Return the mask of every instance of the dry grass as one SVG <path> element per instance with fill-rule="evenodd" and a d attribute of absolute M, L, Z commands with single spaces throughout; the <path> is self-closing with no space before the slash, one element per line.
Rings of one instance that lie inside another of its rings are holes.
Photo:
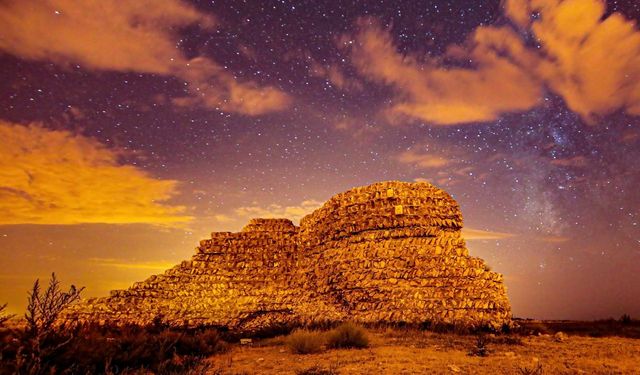
<path fill-rule="evenodd" d="M 356 348 L 361 349 L 369 347 L 369 341 L 366 332 L 363 328 L 352 323 L 347 322 L 342 324 L 329 332 L 328 331 L 327 347 L 332 348 Z"/>
<path fill-rule="evenodd" d="M 423 373 L 436 374 L 486 374 L 585 374 L 638 373 L 638 360 L 640 356 L 640 340 L 618 337 L 595 337 L 571 335 L 563 342 L 555 341 L 553 335 L 528 336 L 510 335 L 486 335 L 484 343 L 488 353 L 485 357 L 468 355 L 471 349 L 477 347 L 477 336 L 471 335 L 444 334 L 410 329 L 378 329 L 368 331 L 370 347 L 364 350 L 344 349 L 333 349 L 302 356 L 292 354 L 281 340 L 271 340 L 269 345 L 256 345 L 252 347 L 235 346 L 230 352 L 210 358 L 222 374 L 254 373 L 267 374 L 409 374 Z"/>
<path fill-rule="evenodd" d="M 297 354 L 312 354 L 321 352 L 325 346 L 325 336 L 320 332 L 305 330 L 296 330 L 287 337 L 286 341 L 288 346 L 292 353 Z"/>

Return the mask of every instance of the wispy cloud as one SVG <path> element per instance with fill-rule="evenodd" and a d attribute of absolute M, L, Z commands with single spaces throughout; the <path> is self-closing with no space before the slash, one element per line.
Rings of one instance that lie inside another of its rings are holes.
<path fill-rule="evenodd" d="M 176 262 L 156 261 L 142 261 L 130 260 L 107 258 L 89 258 L 87 262 L 100 266 L 117 268 L 124 269 L 149 270 L 165 270 L 170 268 L 174 266 Z"/>
<path fill-rule="evenodd" d="M 224 230 L 231 231 L 238 231 L 247 224 L 250 219 L 255 218 L 283 218 L 290 219 L 294 224 L 298 225 L 301 218 L 311 213 L 324 203 L 316 200 L 311 199 L 302 201 L 300 203 L 287 205 L 274 203 L 270 204 L 262 204 L 254 203 L 233 208 L 228 208 L 209 217 L 202 218 L 204 221 L 213 223 L 216 231 Z"/>
<path fill-rule="evenodd" d="M 177 181 L 154 178 L 144 171 L 136 167 L 120 163 L 123 151 L 106 147 L 94 139 L 64 131 L 49 130 L 38 124 L 26 126 L 0 121 L 0 212 L 0 224 L 68 224 L 91 223 L 145 223 L 165 225 L 174 225 L 190 220 L 184 213 L 184 207 L 171 205 L 164 203 L 177 193 Z"/>
<path fill-rule="evenodd" d="M 451 47 L 448 57 L 463 62 L 474 61 L 470 67 L 458 67 L 448 66 L 441 60 L 399 54 L 390 34 L 375 19 L 365 18 L 358 23 L 358 32 L 352 37 L 344 38 L 343 45 L 351 50 L 353 63 L 362 75 L 372 80 L 393 86 L 398 94 L 389 112 L 392 119 L 403 115 L 442 125 L 493 120 L 502 112 L 530 109 L 538 103 L 541 87 L 521 65 L 527 63 L 524 55 L 518 61 L 502 57 L 516 50 L 521 53 L 523 47 L 515 32 L 505 29 L 484 27 L 477 29 L 465 47 Z"/>
<path fill-rule="evenodd" d="M 212 32 L 217 24 L 215 17 L 179 0 L 170 0 L 159 2 L 148 0 L 117 2 L 108 1 L 52 0 L 48 1 L 7 1 L 0 5 L 0 22 L 3 26 L 0 39 L 0 50 L 26 59 L 48 61 L 63 65 L 76 64 L 88 69 L 161 74 L 176 77 L 187 82 L 190 95 L 174 102 L 179 105 L 196 105 L 249 115 L 257 115 L 286 108 L 291 100 L 287 94 L 272 86 L 262 86 L 252 81 L 238 81 L 233 74 L 210 58 L 202 57 L 189 58 L 178 48 L 176 31 L 191 25 Z"/>
<path fill-rule="evenodd" d="M 265 206 L 256 205 L 250 206 L 245 206 L 235 209 L 234 213 L 236 217 L 244 219 L 253 218 L 286 218 L 290 219 L 296 223 L 303 217 L 321 206 L 323 202 L 312 200 L 305 200 L 299 204 L 286 206 L 278 204 L 272 204 Z"/>
<path fill-rule="evenodd" d="M 462 234 L 465 240 L 496 240 L 510 238 L 515 236 L 515 234 L 507 233 L 503 232 L 489 231 L 471 228 L 462 228 Z"/>
<path fill-rule="evenodd" d="M 438 168 L 446 166 L 452 163 L 450 159 L 436 153 L 422 153 L 416 150 L 412 149 L 401 153 L 394 157 L 399 162 L 405 164 L 413 165 L 417 166 L 421 168 L 428 169 Z"/>

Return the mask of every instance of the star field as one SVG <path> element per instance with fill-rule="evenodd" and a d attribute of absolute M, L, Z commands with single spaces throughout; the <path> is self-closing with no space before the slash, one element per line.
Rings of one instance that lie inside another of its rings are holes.
<path fill-rule="evenodd" d="M 132 180 L 127 190 L 114 189 L 87 199 L 114 208 L 94 217 L 80 206 L 63 212 L 63 203 L 41 200 L 35 212 L 0 223 L 0 261 L 16 267 L 2 276 L 1 296 L 18 312 L 31 281 L 55 270 L 62 280 L 88 286 L 87 294 L 98 295 L 114 287 L 122 287 L 169 264 L 189 257 L 196 242 L 212 231 L 239 230 L 248 218 L 265 214 L 298 219 L 331 196 L 352 187 L 385 180 L 428 181 L 448 191 L 460 203 L 469 232 L 468 248 L 504 275 L 516 317 L 593 319 L 640 313 L 640 193 L 640 83 L 640 69 L 631 67 L 640 60 L 639 2 L 589 0 L 584 19 L 595 35 L 608 17 L 619 17 L 628 39 L 612 33 L 606 45 L 626 42 L 620 64 L 603 64 L 597 74 L 576 68 L 575 60 L 562 64 L 561 52 L 577 48 L 569 37 L 562 44 L 538 30 L 551 30 L 565 36 L 588 31 L 546 27 L 542 22 L 562 15 L 559 8 L 532 9 L 525 22 L 501 1 L 374 1 L 207 1 L 175 2 L 178 12 L 120 10 L 128 31 L 137 32 L 134 20 L 158 39 L 153 43 L 108 31 L 108 25 L 76 32 L 122 39 L 123 45 L 97 42 L 100 38 L 75 41 L 65 28 L 84 26 L 67 8 L 49 4 L 38 21 L 51 27 L 51 41 L 64 40 L 57 48 L 39 42 L 44 36 L 16 20 L 0 33 L 0 121 L 15 126 L 38 125 L 40 133 L 24 138 L 46 140 L 50 132 L 64 132 L 66 140 L 44 155 L 42 144 L 22 148 L 45 156 L 11 163 L 27 173 L 38 168 L 33 160 L 51 159 L 65 151 L 59 162 L 75 186 L 73 170 L 87 177 L 106 164 L 120 173 L 94 184 L 98 187 Z M 1 207 L 12 219 L 17 191 L 35 201 L 39 192 L 12 185 L 17 172 L 6 173 L 0 188 Z M 9 20 L 22 6 L 12 3 L 0 6 L 0 20 Z M 145 192 L 134 203 L 108 200 L 125 192 Z M 61 183 L 55 194 L 76 197 L 74 190 Z M 108 268 L 112 259 L 130 263 L 132 267 Z M 600 61 L 585 51 L 579 53 L 594 66 Z M 602 5 L 604 14 L 587 23 Z M 563 74 L 584 85 L 575 88 Z M 169 20 L 170 14 L 184 14 L 181 19 Z"/>

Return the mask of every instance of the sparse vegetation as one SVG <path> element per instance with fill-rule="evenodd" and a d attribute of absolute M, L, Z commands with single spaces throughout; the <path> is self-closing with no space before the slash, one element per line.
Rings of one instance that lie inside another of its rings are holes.
<path fill-rule="evenodd" d="M 541 363 L 537 362 L 532 365 L 524 365 L 520 366 L 517 368 L 520 374 L 523 375 L 542 375 L 543 373 L 543 367 Z"/>
<path fill-rule="evenodd" d="M 0 374 L 59 374 L 133 373 L 142 370 L 165 374 L 174 373 L 204 373 L 209 366 L 203 359 L 213 354 L 225 351 L 227 346 L 216 329 L 183 330 L 154 325 L 149 327 L 127 326 L 122 327 L 76 324 L 72 326 L 66 326 L 58 321 L 59 314 L 71 304 L 79 299 L 82 290 L 71 286 L 67 292 L 63 291 L 54 273 L 45 291 L 41 290 L 40 284 L 37 280 L 29 294 L 27 312 L 25 316 L 25 327 L 0 330 Z M 7 306 L 3 304 L 0 314 L 4 317 L 3 310 Z"/>
<path fill-rule="evenodd" d="M 363 328 L 352 323 L 347 322 L 342 324 L 328 333 L 328 337 L 327 346 L 330 348 L 367 348 L 369 345 L 369 340 L 366 332 Z"/>
<path fill-rule="evenodd" d="M 365 348 L 369 346 L 369 341 L 366 331 L 361 327 L 352 323 L 342 323 L 341 325 L 327 332 L 304 330 L 296 330 L 286 338 L 287 344 L 293 353 L 298 354 L 305 354 L 318 353 L 322 351 L 326 348 L 338 349 L 339 348 Z"/>
<path fill-rule="evenodd" d="M 105 327 L 89 326 L 80 329 L 79 339 L 75 341 L 59 360 L 65 366 L 77 366 L 82 368 L 83 372 L 99 372 L 103 368 L 108 368 L 112 371 L 117 372 L 127 369 L 147 369 L 158 373 L 175 372 L 180 372 L 192 369 L 201 365 L 201 360 L 210 355 L 226 351 L 228 345 L 221 340 L 219 333 L 215 330 L 205 329 L 188 331 L 179 329 L 163 328 L 159 330 L 153 327 L 148 328 L 135 326 L 121 327 Z M 85 359 L 78 363 L 77 358 Z"/>
<path fill-rule="evenodd" d="M 606 339 L 594 338 L 585 335 L 571 336 L 567 342 L 557 342 L 552 335 L 533 335 L 529 336 L 517 334 L 505 335 L 485 333 L 485 346 L 490 354 L 484 357 L 467 355 L 478 343 L 478 335 L 461 335 L 450 333 L 437 333 L 421 330 L 416 327 L 380 327 L 376 328 L 367 327 L 367 334 L 371 343 L 368 350 L 330 349 L 319 354 L 302 356 L 292 355 L 286 350 L 286 337 L 279 340 L 268 340 L 268 344 L 263 345 L 259 342 L 252 346 L 234 347 L 226 356 L 215 356 L 209 360 L 216 366 L 220 366 L 223 374 L 256 373 L 274 374 L 287 373 L 309 374 L 328 373 L 327 369 L 346 374 L 403 374 L 459 373 L 480 374 L 530 374 L 583 373 L 587 374 L 607 372 L 624 373 L 637 373 L 637 354 L 640 349 L 640 342 L 633 339 L 613 336 Z"/>
<path fill-rule="evenodd" d="M 472 348 L 469 353 L 469 355 L 474 356 L 486 357 L 489 353 L 489 350 L 487 346 L 488 341 L 486 337 L 486 336 L 481 334 L 477 336 L 475 344 Z"/>
<path fill-rule="evenodd" d="M 26 327 L 23 332 L 21 344 L 16 353 L 16 370 L 30 374 L 40 374 L 50 367 L 49 363 L 53 360 L 74 337 L 72 332 L 55 326 L 60 313 L 66 308 L 79 299 L 83 288 L 76 288 L 73 284 L 66 293 L 61 288 L 55 273 L 52 273 L 48 287 L 42 292 L 39 279 L 35 281 L 32 289 L 29 293 L 27 311 L 25 315 Z"/>
<path fill-rule="evenodd" d="M 544 335 L 548 334 L 551 335 L 561 331 L 571 336 L 610 337 L 614 336 L 640 339 L 640 321 L 636 320 L 632 320 L 624 322 L 620 319 L 606 319 L 608 320 L 586 321 L 550 321 L 518 320 L 516 321 L 519 326 L 514 332 L 524 335 L 535 335 L 539 334 Z"/>
<path fill-rule="evenodd" d="M 342 372 L 362 371 L 362 366 L 373 373 L 399 373 L 407 370 L 419 373 L 437 372 L 451 365 L 451 359 L 456 358 L 455 368 L 467 370 L 486 369 L 487 364 L 496 367 L 496 372 L 511 372 L 527 375 L 542 375 L 543 371 L 555 373 L 566 368 L 568 362 L 575 369 L 592 371 L 603 366 L 619 366 L 622 372 L 629 371 L 629 363 L 635 363 L 634 353 L 640 350 L 635 342 L 624 337 L 638 338 L 640 333 L 640 323 L 629 316 L 593 322 L 543 321 L 519 321 L 511 334 L 497 334 L 479 330 L 473 335 L 456 330 L 454 325 L 444 332 L 427 331 L 417 326 L 365 328 L 347 322 L 330 330 L 297 330 L 289 335 L 265 340 L 252 336 L 255 343 L 227 356 L 210 357 L 215 354 L 227 352 L 230 348 L 218 330 L 203 327 L 196 329 L 172 328 L 160 317 L 149 327 L 82 324 L 62 327 L 56 319 L 64 308 L 78 299 L 82 289 L 71 288 L 63 292 L 54 274 L 48 288 L 42 291 L 37 281 L 29 295 L 29 307 L 24 324 L 0 328 L 0 374 L 121 374 L 161 374 L 188 373 L 192 374 L 255 373 L 257 363 L 272 373 L 286 371 L 304 375 L 338 375 L 338 362 Z M 575 348 L 575 355 L 566 351 L 556 360 L 555 353 L 561 345 L 570 348 L 558 337 L 561 330 L 570 333 L 571 348 Z M 329 353 L 315 356 L 300 356 L 295 360 L 280 362 L 287 346 L 296 354 L 322 353 L 327 348 L 335 349 Z M 619 336 L 612 339 L 627 341 L 618 350 L 592 336 Z M 370 335 L 376 345 L 367 351 L 353 351 L 341 349 L 370 347 Z M 0 327 L 6 320 L 6 305 L 0 305 Z M 532 349 L 537 351 L 535 355 L 545 359 L 544 368 L 536 356 L 530 361 Z M 616 357 L 600 355 L 604 346 Z M 572 358 L 591 358 L 584 362 L 566 360 Z M 244 363 L 237 358 L 238 353 L 248 356 Z M 251 357 L 252 351 L 259 351 Z"/>
<path fill-rule="evenodd" d="M 287 344 L 293 353 L 298 354 L 307 354 L 318 353 L 322 351 L 325 345 L 325 336 L 320 332 L 305 330 L 296 330 L 287 337 Z"/>
<path fill-rule="evenodd" d="M 3 337 L 2 357 L 4 360 L 0 369 L 0 373 L 20 373 L 28 374 L 51 373 L 120 373 L 143 369 L 157 373 L 179 373 L 205 369 L 207 364 L 202 361 L 208 356 L 226 351 L 228 347 L 216 330 L 210 329 L 187 330 L 155 327 L 79 325 L 68 330 L 68 335 L 59 334 L 49 340 L 48 345 L 66 343 L 54 353 L 43 358 L 39 368 L 27 366 L 29 358 L 25 358 L 25 346 L 24 335 L 17 331 L 10 336 Z"/>

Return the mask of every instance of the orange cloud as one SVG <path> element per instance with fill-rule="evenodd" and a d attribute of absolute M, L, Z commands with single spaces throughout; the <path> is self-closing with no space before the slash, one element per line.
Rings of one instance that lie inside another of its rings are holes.
<path fill-rule="evenodd" d="M 561 96 L 569 108 L 579 114 L 586 122 L 593 122 L 600 117 L 622 110 L 632 115 L 640 115 L 640 33 L 636 24 L 617 12 L 605 17 L 605 3 L 600 0 L 505 0 L 504 11 L 513 24 L 503 26 L 482 26 L 477 28 L 463 45 L 451 45 L 442 57 L 431 57 L 399 54 L 389 32 L 383 29 L 378 22 L 369 18 L 360 20 L 356 36 L 342 38 L 342 46 L 351 50 L 353 64 L 361 74 L 371 80 L 395 87 L 397 93 L 394 103 L 388 110 L 389 120 L 396 121 L 411 118 L 441 125 L 459 124 L 495 120 L 501 113 L 525 111 L 539 104 L 543 92 L 548 89 Z M 533 34 L 541 48 L 526 47 L 522 34 Z"/>
<path fill-rule="evenodd" d="M 463 228 L 462 231 L 463 238 L 466 240 L 494 240 L 510 238 L 516 235 L 508 233 L 500 232 L 488 231 L 471 228 Z"/>
<path fill-rule="evenodd" d="M 183 69 L 177 74 L 190 85 L 192 95 L 186 97 L 174 98 L 171 102 L 182 107 L 188 107 L 199 105 L 224 111 L 241 113 L 248 115 L 257 115 L 285 109 L 290 105 L 292 100 L 287 94 L 272 86 L 259 86 L 253 82 L 238 82 L 231 74 L 209 59 L 200 57 L 190 60 Z"/>
<path fill-rule="evenodd" d="M 0 121 L 0 211 L 4 213 L 0 218 L 0 225 L 15 224 L 68 224 L 91 223 L 144 223 L 164 225 L 174 225 L 191 219 L 184 215 L 184 208 L 161 203 L 176 195 L 176 181 L 156 179 L 137 167 L 120 164 L 122 151 L 107 148 L 96 140 L 66 131 L 49 130 L 36 123 L 26 126 Z"/>
<path fill-rule="evenodd" d="M 442 125 L 493 120 L 501 113 L 516 110 L 526 110 L 536 105 L 540 96 L 541 87 L 534 77 L 527 73 L 526 68 L 532 60 L 515 33 L 506 28 L 479 27 L 465 47 L 453 46 L 449 52 L 449 57 L 466 64 L 473 62 L 470 67 L 459 67 L 445 66 L 441 60 L 428 58 L 421 59 L 416 56 L 403 56 L 397 50 L 390 35 L 375 20 L 367 19 L 359 22 L 359 31 L 355 37 L 355 45 L 348 40 L 343 40 L 343 45 L 351 48 L 353 61 L 357 69 L 369 79 L 391 85 L 399 91 L 396 103 L 389 109 L 392 117 L 407 116 Z M 518 55 L 518 59 L 507 58 L 506 55 Z"/>
<path fill-rule="evenodd" d="M 289 104 L 290 97 L 272 86 L 262 87 L 251 81 L 240 82 L 230 73 L 211 59 L 200 57 L 189 59 L 177 48 L 175 30 L 192 25 L 211 31 L 216 25 L 215 18 L 180 0 L 171 0 L 159 2 L 148 0 L 126 2 L 66 0 L 51 0 L 38 2 L 12 1 L 0 4 L 0 22 L 3 26 L 0 41 L 0 50 L 25 59 L 52 61 L 62 65 L 77 64 L 90 69 L 160 74 L 174 76 L 189 83 L 191 96 L 177 103 L 184 105 L 199 105 L 220 110 L 251 115 L 257 115 L 283 109 Z M 192 74 L 196 65 L 197 74 Z"/>
<path fill-rule="evenodd" d="M 607 115 L 621 109 L 633 115 L 640 115 L 640 33 L 635 22 L 626 19 L 620 13 L 614 13 L 605 18 L 606 4 L 599 0 L 507 0 L 506 5 L 507 14 L 519 25 L 530 29 L 542 45 L 541 60 L 534 71 L 552 90 L 561 95 L 572 110 L 578 113 L 587 121 L 593 121 L 599 116 Z M 532 22 L 530 15 L 535 11 L 541 16 Z"/>
<path fill-rule="evenodd" d="M 10 1 L 0 4 L 0 21 L 3 25 L 0 47 L 7 52 L 20 57 L 35 60 L 50 60 L 61 64 L 76 63 L 92 69 L 169 74 L 187 61 L 177 48 L 171 29 L 197 24 L 205 28 L 213 28 L 216 22 L 213 18 L 180 1 L 174 0 L 159 2 L 148 0 L 128 2 L 53 0 L 36 2 Z"/>
<path fill-rule="evenodd" d="M 427 169 L 444 167 L 450 164 L 451 160 L 447 158 L 443 157 L 439 155 L 434 155 L 426 153 L 421 153 L 414 150 L 408 150 L 396 156 L 395 159 L 401 163 L 406 164 L 415 165 L 419 167 Z"/>

